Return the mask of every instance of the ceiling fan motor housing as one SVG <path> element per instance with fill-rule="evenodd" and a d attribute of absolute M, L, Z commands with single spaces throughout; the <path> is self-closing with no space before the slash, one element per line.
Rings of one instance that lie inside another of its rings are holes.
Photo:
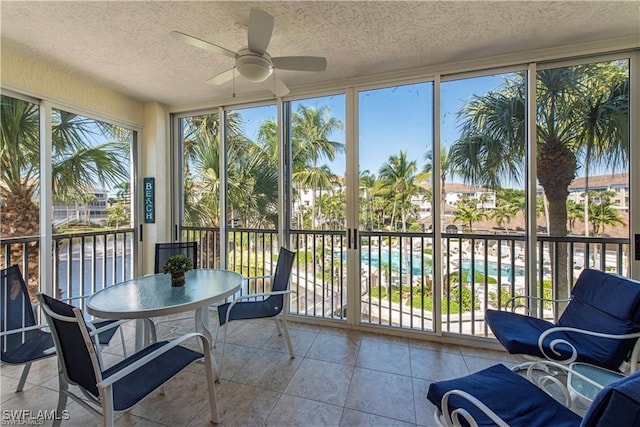
<path fill-rule="evenodd" d="M 238 53 L 236 60 L 236 68 L 241 75 L 248 80 L 254 82 L 261 82 L 267 79 L 271 75 L 273 68 L 270 56 L 266 53 L 262 55 L 252 52 L 247 49 L 241 49 Z"/>

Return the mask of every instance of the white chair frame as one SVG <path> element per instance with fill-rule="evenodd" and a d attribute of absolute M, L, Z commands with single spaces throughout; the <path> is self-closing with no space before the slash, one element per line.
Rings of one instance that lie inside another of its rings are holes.
<path fill-rule="evenodd" d="M 79 387 L 83 396 L 78 395 L 69 390 L 69 385 L 78 385 L 68 378 L 64 364 L 63 355 L 59 355 L 59 398 L 56 410 L 59 415 L 65 408 L 69 397 L 85 409 L 97 417 L 102 418 L 104 426 L 113 426 L 116 414 L 113 408 L 113 384 L 142 366 L 191 338 L 197 337 L 204 349 L 211 348 L 208 339 L 200 333 L 189 333 L 166 344 L 107 378 L 102 378 L 101 364 L 95 350 L 92 337 L 96 335 L 100 330 L 90 331 L 86 328 L 86 324 L 80 308 L 73 308 L 74 318 L 59 315 L 43 307 L 49 316 L 61 321 L 78 323 L 86 346 L 90 356 L 97 382 L 97 386 L 99 393 L 99 399 Z M 217 424 L 219 420 L 217 404 L 214 386 L 214 378 L 213 359 L 210 351 L 204 351 L 204 362 L 207 378 L 207 384 L 209 392 L 209 404 L 213 423 Z M 57 417 L 52 426 L 59 426 L 61 422 L 61 417 Z M 54 340 L 58 345 L 58 338 L 53 330 Z M 158 389 L 163 388 L 162 384 Z"/>
<path fill-rule="evenodd" d="M 458 389 L 454 389 L 445 393 L 441 400 L 442 412 L 436 407 L 434 413 L 434 419 L 437 425 L 441 427 L 458 427 L 462 425 L 461 417 L 472 427 L 477 427 L 478 424 L 468 411 L 462 408 L 457 409 L 450 412 L 448 400 L 452 396 L 459 396 L 465 399 L 481 411 L 499 427 L 508 427 L 509 425 L 481 401 L 469 393 Z M 546 385 L 551 383 L 559 387 L 562 393 L 564 401 L 559 402 L 569 408 L 574 410 L 574 400 L 566 386 L 553 375 L 543 375 L 534 381 L 529 378 L 529 371 L 527 378 L 538 386 L 541 390 L 550 394 L 546 390 Z M 573 369 L 569 366 L 558 363 L 550 362 L 538 362 L 573 375 L 601 390 L 603 386 Z M 536 370 L 535 366 L 530 366 L 527 370 Z"/>
<path fill-rule="evenodd" d="M 218 334 L 221 328 L 224 327 L 223 341 L 221 351 L 221 355 L 219 360 L 217 377 L 220 378 L 226 346 L 227 336 L 230 315 L 233 308 L 237 303 L 246 300 L 260 298 L 265 299 L 270 296 L 283 295 L 283 306 L 280 313 L 274 317 L 277 330 L 279 336 L 285 335 L 288 351 L 291 359 L 295 358 L 287 324 L 287 314 L 289 310 L 289 299 L 286 295 L 297 293 L 293 290 L 289 289 L 288 290 L 280 291 L 257 293 L 236 297 L 230 304 L 226 313 L 226 317 L 224 325 L 217 328 L 214 343 L 217 343 Z M 254 279 L 265 279 L 269 278 L 273 279 L 274 275 L 266 275 L 264 276 L 258 276 L 246 277 L 245 280 Z M 282 329 L 279 322 L 282 321 Z"/>
<path fill-rule="evenodd" d="M 545 331 L 538 337 L 538 347 L 541 352 L 550 363 L 532 356 L 524 355 L 529 361 L 524 362 L 513 367 L 512 370 L 526 370 L 529 374 L 531 365 L 548 372 L 548 367 L 558 364 L 570 365 L 571 363 L 575 362 L 578 356 L 578 351 L 572 343 L 564 339 L 555 339 L 550 342 L 549 347 L 552 353 L 558 357 L 562 355 L 555 349 L 560 345 L 568 346 L 573 354 L 567 359 L 560 360 L 549 355 L 543 345 L 548 336 L 558 332 L 572 332 L 604 338 L 623 340 L 637 338 L 632 350 L 628 364 L 620 367 L 620 372 L 631 373 L 637 370 L 640 357 L 640 332 L 631 334 L 620 334 L 620 335 L 601 333 L 573 327 L 556 326 Z M 542 301 L 544 298 L 521 295 L 523 296 L 515 296 L 509 299 L 506 304 L 512 304 L 511 312 L 515 312 L 516 308 L 523 308 L 528 316 L 529 314 L 528 306 L 521 304 L 515 304 L 515 299 L 522 299 Z M 545 302 L 569 302 L 572 298 L 552 300 L 544 299 Z M 547 369 L 543 366 L 547 364 Z"/>

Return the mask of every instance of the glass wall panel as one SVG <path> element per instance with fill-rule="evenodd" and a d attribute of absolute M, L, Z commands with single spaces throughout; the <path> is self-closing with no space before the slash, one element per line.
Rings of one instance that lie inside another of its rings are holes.
<path fill-rule="evenodd" d="M 54 109 L 52 113 L 52 155 L 53 227 L 55 248 L 54 261 L 56 288 L 62 297 L 74 297 L 88 295 L 104 287 L 133 276 L 133 229 L 132 200 L 133 178 L 131 156 L 135 135 L 131 130 L 66 111 Z"/>
<path fill-rule="evenodd" d="M 488 335 L 488 329 L 482 320 L 486 308 L 502 307 L 510 297 L 527 294 L 525 239 L 526 228 L 525 159 L 525 101 L 525 72 L 517 72 L 446 81 L 441 84 L 441 128 L 440 173 L 441 195 L 440 199 L 443 260 L 442 271 L 442 322 L 444 331 L 476 335 Z"/>
<path fill-rule="evenodd" d="M 132 167 L 131 156 L 136 134 L 125 128 L 60 110 L 52 110 L 51 146 L 44 147 L 40 133 L 40 108 L 36 104 L 2 95 L 1 195 L 0 229 L 2 253 L 1 267 L 17 263 L 26 277 L 32 298 L 42 285 L 38 279 L 39 271 L 41 227 L 51 227 L 54 241 L 53 264 L 54 288 L 60 297 L 74 297 L 88 295 L 103 287 L 133 277 L 133 258 Z M 49 200 L 49 195 L 40 196 L 40 183 L 41 175 L 40 154 L 43 149 L 51 150 L 52 224 L 40 225 L 41 200 Z"/>
<path fill-rule="evenodd" d="M 629 171 L 629 60 L 617 60 L 538 70 L 537 76 L 537 179 L 540 197 L 543 201 L 543 211 L 539 220 L 539 275 L 545 282 L 545 297 L 566 298 L 580 271 L 585 268 L 592 268 L 629 275 L 629 196 L 630 192 Z M 539 308 L 545 317 L 558 316 L 563 305 L 553 307 L 548 303 Z"/>
<path fill-rule="evenodd" d="M 345 95 L 337 95 L 293 101 L 289 105 L 291 113 L 288 118 L 291 159 L 291 185 L 293 193 L 291 197 L 291 234 L 292 246 L 297 252 L 296 266 L 291 286 L 297 293 L 292 299 L 290 309 L 295 314 L 333 318 L 343 318 L 346 314 L 346 244 L 345 240 L 346 218 L 345 176 L 346 172 L 345 129 Z"/>
<path fill-rule="evenodd" d="M 433 331 L 433 284 L 432 265 L 433 261 L 432 170 L 431 152 L 433 145 L 433 83 L 427 82 L 358 92 L 359 116 L 359 174 L 360 196 L 359 208 L 360 294 L 360 322 Z"/>
<path fill-rule="evenodd" d="M 247 277 L 265 276 L 274 274 L 278 251 L 280 244 L 278 238 L 278 213 L 279 203 L 278 184 L 279 156 L 277 121 L 277 107 L 273 105 L 231 110 L 226 112 L 226 216 L 228 249 L 228 267 Z M 264 292 L 268 284 L 268 280 L 249 280 L 250 292 Z"/>
<path fill-rule="evenodd" d="M 218 113 L 202 114 L 179 119 L 183 155 L 182 160 L 182 201 L 183 205 L 181 223 L 182 232 L 180 237 L 185 241 L 198 241 L 199 255 L 198 266 L 202 268 L 215 268 L 220 267 L 220 196 L 221 186 L 220 151 L 222 147 L 220 118 Z"/>
<path fill-rule="evenodd" d="M 3 95 L 1 99 L 0 120 L 1 120 L 0 147 L 0 237 L 2 241 L 1 247 L 0 268 L 4 268 L 17 263 L 27 280 L 29 291 L 33 299 L 39 290 L 39 273 L 38 264 L 40 227 L 39 222 L 40 160 L 40 109 L 37 104 Z"/>

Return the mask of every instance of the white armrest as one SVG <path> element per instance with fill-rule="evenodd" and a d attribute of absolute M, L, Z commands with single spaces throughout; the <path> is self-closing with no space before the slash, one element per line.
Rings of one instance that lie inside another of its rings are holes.
<path fill-rule="evenodd" d="M 461 390 L 455 389 L 447 392 L 442 396 L 441 404 L 443 415 L 446 419 L 448 425 L 463 425 L 460 421 L 460 417 L 464 418 L 471 426 L 476 426 L 478 425 L 469 412 L 461 408 L 455 410 L 449 413 L 448 404 L 448 400 L 450 396 L 454 395 L 462 397 L 481 411 L 498 426 L 503 427 L 509 427 L 509 425 L 483 403 L 472 395 Z"/>
<path fill-rule="evenodd" d="M 505 307 L 508 307 L 510 303 L 512 306 L 511 308 L 512 312 L 517 308 L 523 307 L 528 311 L 527 307 L 522 304 L 515 304 L 516 299 L 521 299 L 541 301 L 555 303 L 563 302 L 567 302 L 571 301 L 571 298 L 563 299 L 550 299 L 539 297 L 528 296 L 522 295 L 518 295 L 510 298 L 505 302 Z"/>
<path fill-rule="evenodd" d="M 115 322 L 111 323 L 99 328 L 96 328 L 92 323 L 88 322 L 86 322 L 87 326 L 89 330 L 90 336 L 94 336 L 110 329 L 116 328 L 125 323 L 129 322 L 129 319 L 122 319 L 124 320 L 119 320 Z"/>
<path fill-rule="evenodd" d="M 232 307 L 235 303 L 245 299 L 250 299 L 260 297 L 266 297 L 274 295 L 282 295 L 287 294 L 294 293 L 297 291 L 291 290 L 287 290 L 283 291 L 279 291 L 267 292 L 250 294 L 237 297 L 234 300 L 231 304 Z"/>
<path fill-rule="evenodd" d="M 199 337 L 203 342 L 203 348 L 206 349 L 210 348 L 210 342 L 205 336 L 199 333 L 188 333 L 169 342 L 131 364 L 121 370 L 106 378 L 97 384 L 98 387 L 105 388 L 111 385 L 141 367 L 189 339 L 195 337 Z"/>
<path fill-rule="evenodd" d="M 43 324 L 38 324 L 40 325 L 36 325 L 17 329 L 13 329 L 8 331 L 2 332 L 0 332 L 0 337 L 2 337 L 19 333 L 21 333 L 33 330 L 47 329 L 49 325 Z"/>
<path fill-rule="evenodd" d="M 578 355 L 577 350 L 573 344 L 566 340 L 561 338 L 555 339 L 550 342 L 549 347 L 556 356 L 560 357 L 561 355 L 556 349 L 557 346 L 561 344 L 569 346 L 572 352 L 571 358 L 564 360 L 560 360 L 552 358 L 547 355 L 543 346 L 544 340 L 550 335 L 557 332 L 572 332 L 604 338 L 616 339 L 621 340 L 635 338 L 640 338 L 640 332 L 631 334 L 622 334 L 618 335 L 602 333 L 587 330 L 571 327 L 567 327 L 557 326 L 549 329 L 543 332 L 538 339 L 538 346 L 544 357 L 552 361 L 564 363 L 568 364 L 572 363 L 576 360 Z"/>

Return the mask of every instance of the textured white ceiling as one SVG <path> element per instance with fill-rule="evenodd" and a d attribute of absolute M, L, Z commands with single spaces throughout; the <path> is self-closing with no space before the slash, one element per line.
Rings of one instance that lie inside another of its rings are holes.
<path fill-rule="evenodd" d="M 530 50 L 631 36 L 640 36 L 640 1 L 569 2 L 445 1 L 338 1 L 236 2 L 156 1 L 15 2 L 2 0 L 0 4 L 1 26 L 1 42 L 7 47 L 143 101 L 158 101 L 168 105 L 177 105 L 232 96 L 233 83 L 215 87 L 204 83 L 208 78 L 231 67 L 232 59 L 176 42 L 169 34 L 174 29 L 236 51 L 246 45 L 246 27 L 251 6 L 262 9 L 275 16 L 275 28 L 268 52 L 273 56 L 306 55 L 325 56 L 329 62 L 326 72 L 304 72 L 278 71 L 278 76 L 291 88 L 457 61 Z M 235 90 L 238 94 L 256 91 L 261 86 L 236 79 Z"/>

